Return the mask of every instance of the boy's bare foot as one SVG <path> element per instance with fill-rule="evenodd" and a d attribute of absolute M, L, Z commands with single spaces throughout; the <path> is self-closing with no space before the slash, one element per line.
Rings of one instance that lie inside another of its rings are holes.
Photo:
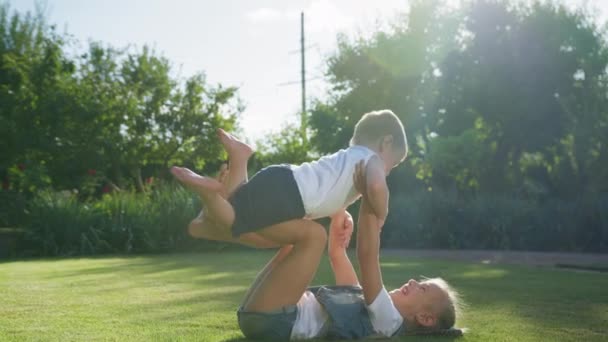
<path fill-rule="evenodd" d="M 232 135 L 220 128 L 217 130 L 217 134 L 222 144 L 226 150 L 229 156 L 229 159 L 237 158 L 246 160 L 252 155 L 254 151 L 252 147 L 245 143 L 239 140 Z"/>
<path fill-rule="evenodd" d="M 215 179 L 201 176 L 186 168 L 178 167 L 172 167 L 171 172 L 181 183 L 190 189 L 200 194 L 202 193 L 204 194 L 210 192 L 219 192 L 223 190 L 222 184 Z"/>
<path fill-rule="evenodd" d="M 223 163 L 220 167 L 220 169 L 216 178 L 220 183 L 225 184 L 226 181 L 229 173 L 228 163 Z"/>

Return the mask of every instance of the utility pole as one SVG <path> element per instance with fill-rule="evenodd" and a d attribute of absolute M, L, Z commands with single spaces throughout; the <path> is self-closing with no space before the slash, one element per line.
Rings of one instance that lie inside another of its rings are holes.
<path fill-rule="evenodd" d="M 302 100 L 301 123 L 300 131 L 301 135 L 303 144 L 307 144 L 307 122 L 306 101 L 306 97 L 305 80 L 306 76 L 305 67 L 305 50 L 304 27 L 304 14 L 305 13 L 301 12 L 301 80 Z"/>

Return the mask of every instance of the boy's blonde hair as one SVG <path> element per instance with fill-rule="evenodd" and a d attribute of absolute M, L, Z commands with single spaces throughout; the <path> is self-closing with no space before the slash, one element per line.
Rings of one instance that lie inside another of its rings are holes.
<path fill-rule="evenodd" d="M 374 111 L 364 114 L 355 126 L 353 135 L 350 141 L 350 145 L 363 145 L 370 146 L 376 144 L 378 140 L 390 134 L 393 139 L 393 146 L 395 154 L 401 157 L 401 161 L 406 157 L 408 150 L 407 140 L 403 125 L 400 119 L 390 110 Z"/>

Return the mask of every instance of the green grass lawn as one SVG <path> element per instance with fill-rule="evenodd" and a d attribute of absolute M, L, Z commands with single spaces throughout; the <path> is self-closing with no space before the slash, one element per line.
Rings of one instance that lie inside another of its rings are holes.
<path fill-rule="evenodd" d="M 0 263 L 0 341 L 41 340 L 45 341 L 98 340 L 139 341 L 169 340 L 220 341 L 244 340 L 237 326 L 235 311 L 249 284 L 271 254 L 264 251 L 225 251 L 214 253 L 72 259 L 52 259 Z M 433 261 L 387 257 L 382 261 L 385 285 L 389 288 L 399 286 L 404 280 L 422 275 L 443 277 L 459 290 L 468 304 L 466 315 L 458 324 L 470 330 L 459 341 L 608 341 L 608 274 L 557 269 Z M 333 282 L 328 263 L 325 259 L 316 277 L 316 284 Z M 407 337 L 402 340 L 450 340 L 450 338 Z"/>

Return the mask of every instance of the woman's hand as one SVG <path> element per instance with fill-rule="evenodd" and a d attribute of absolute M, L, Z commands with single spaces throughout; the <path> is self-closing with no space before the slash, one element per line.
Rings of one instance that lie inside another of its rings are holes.
<path fill-rule="evenodd" d="M 353 183 L 356 191 L 366 198 L 367 190 L 367 186 L 365 162 L 362 160 L 355 165 L 355 170 L 353 174 Z"/>
<path fill-rule="evenodd" d="M 352 215 L 347 211 L 345 211 L 345 217 L 343 227 L 340 233 L 340 240 L 342 243 L 342 245 L 345 249 L 348 248 L 353 233 L 354 225 Z"/>
<path fill-rule="evenodd" d="M 352 215 L 347 211 L 343 212 L 333 216 L 330 226 L 330 232 L 329 236 L 330 240 L 330 247 L 336 247 L 346 249 L 349 245 L 353 230 L 354 227 Z"/>

